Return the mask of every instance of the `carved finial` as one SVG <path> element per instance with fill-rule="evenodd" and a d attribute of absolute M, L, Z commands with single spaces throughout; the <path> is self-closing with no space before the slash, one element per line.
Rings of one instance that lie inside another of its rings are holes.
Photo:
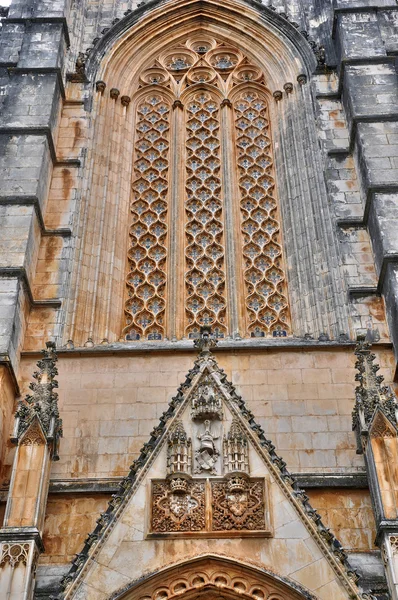
<path fill-rule="evenodd" d="M 200 354 L 209 354 L 213 348 L 218 344 L 217 339 L 214 338 L 211 333 L 211 327 L 207 325 L 203 325 L 205 326 L 201 326 L 200 331 L 199 337 L 194 342 L 194 347 L 200 350 Z"/>
<path fill-rule="evenodd" d="M 224 469 L 226 474 L 236 472 L 249 474 L 248 444 L 248 440 L 246 435 L 242 429 L 238 419 L 234 418 L 231 425 L 228 435 L 224 439 L 223 449 L 224 451 Z"/>
<path fill-rule="evenodd" d="M 178 481 L 183 480 L 185 476 L 190 476 L 192 463 L 191 450 L 191 439 L 188 438 L 183 425 L 182 421 L 178 420 L 169 434 L 168 440 L 167 457 L 167 475 L 173 479 L 177 476 Z M 178 491 L 182 491 L 183 484 L 182 483 Z"/>
<path fill-rule="evenodd" d="M 359 383 L 355 391 L 355 406 L 352 414 L 353 420 L 353 430 L 357 430 L 357 434 L 366 434 L 368 430 L 376 409 L 380 408 L 385 415 L 392 424 L 397 425 L 397 416 L 398 406 L 397 399 L 390 387 L 382 385 L 384 377 L 376 374 L 380 368 L 378 364 L 374 362 L 376 357 L 371 351 L 371 343 L 367 341 L 364 336 L 358 336 L 358 342 L 355 351 L 357 358 L 355 366 L 358 371 L 355 378 Z"/>
<path fill-rule="evenodd" d="M 21 436 L 28 428 L 33 419 L 37 416 L 44 433 L 48 440 L 54 440 L 53 460 L 57 458 L 56 452 L 57 448 L 58 440 L 62 435 L 62 421 L 59 417 L 58 404 L 58 394 L 53 390 L 58 387 L 58 383 L 55 378 L 58 373 L 56 366 L 57 359 L 55 342 L 47 342 L 45 351 L 43 349 L 43 358 L 36 363 L 39 370 L 34 372 L 33 377 L 35 381 L 30 383 L 29 387 L 33 392 L 27 395 L 25 399 L 20 401 L 16 412 L 14 432 L 12 438 L 17 442 Z"/>

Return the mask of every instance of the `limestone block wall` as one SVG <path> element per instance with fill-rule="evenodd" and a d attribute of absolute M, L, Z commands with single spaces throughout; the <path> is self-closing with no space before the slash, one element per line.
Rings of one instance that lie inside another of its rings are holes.
<path fill-rule="evenodd" d="M 52 465 L 52 478 L 59 479 L 77 477 L 110 477 L 124 475 L 143 444 L 193 363 L 195 356 L 192 352 L 152 353 L 101 353 L 93 354 L 80 352 L 61 353 L 59 361 L 59 406 L 64 426 L 64 437 L 61 441 L 60 460 Z M 261 350 L 217 352 L 219 362 L 272 440 L 292 471 L 331 472 L 350 470 L 364 470 L 363 456 L 356 454 L 356 444 L 351 428 L 351 414 L 353 407 L 355 383 L 355 357 L 350 346 L 346 349 Z M 393 380 L 393 357 L 390 349 L 377 349 L 377 357 L 387 384 Z M 24 358 L 23 363 L 23 383 L 27 386 L 34 366 L 34 359 Z"/>
<path fill-rule="evenodd" d="M 47 511 L 44 539 L 47 550 L 41 559 L 43 564 L 65 564 L 78 551 L 82 541 L 105 506 L 118 479 L 126 474 L 133 461 L 193 363 L 196 354 L 192 351 L 156 352 L 92 352 L 88 350 L 61 352 L 58 364 L 60 407 L 64 428 L 60 449 L 60 461 L 52 464 L 50 495 Z M 355 376 L 355 357 L 351 346 L 346 348 L 252 349 L 248 351 L 217 350 L 217 359 L 287 464 L 290 471 L 303 474 L 360 475 L 364 473 L 363 456 L 356 453 L 356 442 L 351 427 L 351 416 L 354 400 Z M 364 551 L 374 549 L 374 527 L 369 495 L 367 489 L 323 488 L 309 490 L 311 501 L 349 550 Z M 378 346 L 375 351 L 387 384 L 393 380 L 394 357 L 390 347 Z M 37 356 L 25 356 L 22 363 L 21 390 L 26 391 Z M 13 452 L 10 448 L 6 463 L 11 464 Z M 67 491 L 74 485 L 74 492 Z"/>

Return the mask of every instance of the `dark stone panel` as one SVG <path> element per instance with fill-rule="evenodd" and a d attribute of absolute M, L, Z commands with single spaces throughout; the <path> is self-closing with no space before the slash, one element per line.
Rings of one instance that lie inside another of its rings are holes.
<path fill-rule="evenodd" d="M 46 128 L 53 129 L 57 121 L 61 92 L 57 73 L 51 73 L 5 72 L 4 68 L 0 76 L 0 87 L 1 91 L 0 102 L 0 131 L 4 128 Z"/>
<path fill-rule="evenodd" d="M 55 68 L 62 69 L 65 55 L 65 39 L 63 33 L 63 26 L 61 22 L 51 23 L 37 23 L 34 22 L 26 27 L 26 34 L 24 38 L 17 67 L 24 68 Z"/>

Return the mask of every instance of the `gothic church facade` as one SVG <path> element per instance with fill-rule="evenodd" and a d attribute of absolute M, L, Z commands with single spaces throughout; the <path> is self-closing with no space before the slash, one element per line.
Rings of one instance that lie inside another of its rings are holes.
<path fill-rule="evenodd" d="M 394 389 L 398 374 L 398 4 L 392 0 L 16 0 L 0 13 L 0 597 L 9 600 L 172 600 L 176 597 L 235 600 L 398 600 L 398 404 Z"/>

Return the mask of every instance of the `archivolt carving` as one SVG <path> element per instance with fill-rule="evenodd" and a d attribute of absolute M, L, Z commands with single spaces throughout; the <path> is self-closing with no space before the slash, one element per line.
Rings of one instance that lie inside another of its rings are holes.
<path fill-rule="evenodd" d="M 170 105 L 163 95 L 152 92 L 137 106 L 137 117 L 134 170 L 135 174 L 133 185 L 133 200 L 131 208 L 133 223 L 130 230 L 131 247 L 128 256 L 130 271 L 127 277 L 128 299 L 126 303 L 127 325 L 125 329 L 126 339 L 162 339 L 164 335 L 165 292 L 166 282 L 166 257 L 167 227 L 166 223 L 168 183 L 169 121 Z"/>
<path fill-rule="evenodd" d="M 289 329 L 288 316 L 288 307 L 285 277 L 282 266 L 282 254 L 273 171 L 272 149 L 269 128 L 269 116 L 266 98 L 253 90 L 242 92 L 234 104 L 237 145 L 237 157 L 241 203 L 244 267 L 244 276 L 246 287 L 246 307 L 248 319 L 248 333 L 253 337 L 262 337 L 271 332 L 275 335 L 286 335 Z M 247 67 L 238 72 L 238 78 L 246 78 L 250 81 L 256 77 L 256 71 Z"/>
<path fill-rule="evenodd" d="M 218 556 L 216 557 L 203 557 L 168 569 L 135 586 L 124 594 L 122 589 L 112 598 L 119 598 L 125 600 L 172 600 L 178 596 L 186 595 L 190 597 L 194 594 L 196 598 L 202 591 L 209 595 L 213 589 L 217 597 L 242 598 L 250 600 L 315 600 L 314 596 L 296 584 L 291 583 L 287 584 L 279 578 L 267 573 L 263 568 L 261 571 L 241 563 L 237 564 L 233 561 Z"/>

